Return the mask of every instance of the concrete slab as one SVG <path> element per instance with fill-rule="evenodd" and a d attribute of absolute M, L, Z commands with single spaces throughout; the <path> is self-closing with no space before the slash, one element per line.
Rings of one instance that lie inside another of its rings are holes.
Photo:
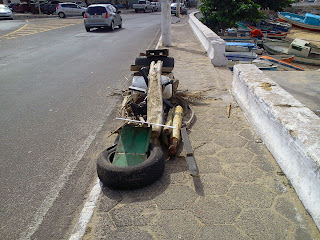
<path fill-rule="evenodd" d="M 283 71 L 285 72 L 279 71 L 275 72 L 269 71 L 264 71 L 265 75 L 269 77 L 277 83 L 294 97 L 320 117 L 320 71 Z"/>

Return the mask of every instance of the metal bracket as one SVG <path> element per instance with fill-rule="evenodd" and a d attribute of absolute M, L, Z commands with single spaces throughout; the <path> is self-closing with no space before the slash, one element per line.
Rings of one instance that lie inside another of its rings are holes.
<path fill-rule="evenodd" d="M 184 127 L 182 128 L 181 129 L 181 134 L 184 145 L 186 152 L 186 156 L 189 168 L 190 174 L 191 176 L 195 177 L 199 177 L 199 171 L 195 160 L 194 155 L 189 139 L 187 131 L 185 127 Z"/>

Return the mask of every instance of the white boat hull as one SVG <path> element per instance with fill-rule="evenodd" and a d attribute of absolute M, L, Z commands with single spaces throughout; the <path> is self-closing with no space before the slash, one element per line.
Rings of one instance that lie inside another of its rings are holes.
<path fill-rule="evenodd" d="M 288 47 L 282 46 L 270 45 L 267 43 L 265 43 L 264 46 L 265 50 L 270 54 L 277 55 L 284 54 L 286 54 L 291 55 L 289 54 L 288 53 Z M 303 57 L 295 55 L 293 61 L 302 63 L 316 65 L 320 65 L 320 58 Z"/>

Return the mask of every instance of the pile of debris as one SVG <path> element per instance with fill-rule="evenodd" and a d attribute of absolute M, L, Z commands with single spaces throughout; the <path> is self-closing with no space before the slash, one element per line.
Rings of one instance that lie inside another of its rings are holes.
<path fill-rule="evenodd" d="M 135 59 L 135 65 L 130 66 L 133 72 L 132 83 L 125 95 L 119 113 L 121 117 L 116 118 L 124 121 L 123 127 L 117 131 L 119 135 L 114 145 L 100 154 L 97 163 L 97 171 L 100 179 L 104 185 L 112 188 L 127 189 L 132 189 L 142 187 L 150 184 L 162 176 L 164 171 L 165 159 L 163 151 L 165 147 L 170 157 L 175 156 L 182 137 L 187 154 L 187 158 L 191 175 L 198 178 L 199 174 L 188 137 L 187 130 L 190 126 L 194 117 L 193 111 L 189 103 L 177 94 L 177 89 L 179 84 L 178 80 L 174 78 L 172 71 L 174 67 L 174 59 L 169 56 L 169 49 L 160 49 L 156 50 L 148 50 Z"/>

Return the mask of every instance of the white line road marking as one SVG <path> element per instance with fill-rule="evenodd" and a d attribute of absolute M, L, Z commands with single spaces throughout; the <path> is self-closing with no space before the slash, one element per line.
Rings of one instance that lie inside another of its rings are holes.
<path fill-rule="evenodd" d="M 74 228 L 72 232 L 72 234 L 69 240 L 80 240 L 84 236 L 86 229 L 87 225 L 91 219 L 92 216 L 101 192 L 102 187 L 102 183 L 100 181 L 98 177 L 96 181 L 96 182 L 90 193 L 90 194 L 81 212 L 79 220 L 77 224 Z"/>
<path fill-rule="evenodd" d="M 86 139 L 82 145 L 78 150 L 75 155 L 74 159 L 68 164 L 54 186 L 50 191 L 45 199 L 39 207 L 35 215 L 33 221 L 29 225 L 27 230 L 21 234 L 19 240 L 31 239 L 31 237 L 37 230 L 41 224 L 45 216 L 49 210 L 53 205 L 54 202 L 58 196 L 61 190 L 65 185 L 71 175 L 79 162 L 82 158 L 95 138 L 97 134 L 102 128 L 104 123 L 109 116 L 109 114 L 102 119 L 97 128 L 92 131 L 92 132 Z M 107 108 L 106 111 L 107 113 Z"/>

